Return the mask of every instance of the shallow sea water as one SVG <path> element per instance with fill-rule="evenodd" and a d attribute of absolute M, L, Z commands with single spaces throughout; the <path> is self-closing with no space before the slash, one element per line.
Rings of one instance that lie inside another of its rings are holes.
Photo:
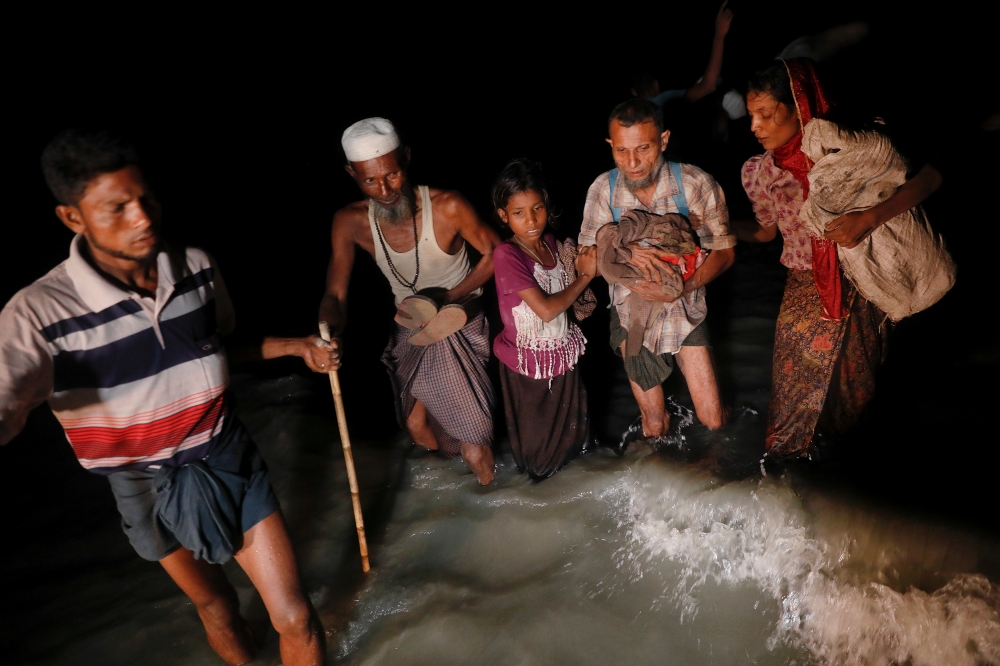
<path fill-rule="evenodd" d="M 317 383 L 297 376 L 273 379 L 233 378 L 241 414 L 267 461 L 301 564 L 304 583 L 327 629 L 330 664 L 719 664 L 1000 665 L 1000 545 L 994 535 L 895 509 L 818 480 L 814 469 L 759 469 L 774 314 L 754 305 L 780 297 L 780 278 L 744 286 L 773 293 L 741 299 L 715 349 L 734 409 L 732 422 L 715 434 L 689 422 L 686 397 L 678 391 L 673 435 L 659 446 L 635 445 L 620 459 L 605 448 L 588 453 L 541 484 L 516 471 L 509 453 L 501 453 L 496 483 L 483 489 L 460 461 L 418 454 L 405 439 L 367 440 L 365 423 L 351 422 L 374 568 L 361 575 L 346 478 L 334 421 L 318 405 Z M 157 565 L 137 558 L 121 532 L 106 483 L 79 470 L 69 459 L 57 480 L 75 503 L 50 501 L 48 488 L 28 483 L 16 490 L 28 524 L 36 526 L 2 557 L 7 614 L 0 631 L 12 663 L 61 664 L 222 664 L 209 648 L 194 609 Z M 259 598 L 237 565 L 225 567 L 240 595 L 242 608 L 264 643 L 257 664 L 279 664 L 275 636 Z M 593 415 L 608 432 L 620 432 L 636 412 L 620 369 L 605 390 L 606 409 Z"/>
<path fill-rule="evenodd" d="M 802 498 L 789 475 L 724 482 L 702 468 L 664 458 L 648 447 L 638 447 L 621 461 L 602 450 L 584 457 L 544 483 L 531 482 L 504 459 L 495 489 L 481 489 L 459 463 L 427 458 L 411 460 L 375 568 L 357 597 L 355 616 L 330 653 L 355 664 L 597 664 L 618 663 L 641 664 L 976 664 L 1000 662 L 1000 586 L 975 572 L 981 541 L 971 534 L 894 517 L 815 491 Z"/>

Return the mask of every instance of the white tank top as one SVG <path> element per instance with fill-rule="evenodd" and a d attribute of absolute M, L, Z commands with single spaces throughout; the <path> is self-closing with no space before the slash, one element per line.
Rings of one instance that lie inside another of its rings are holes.
<path fill-rule="evenodd" d="M 368 218 L 373 239 L 377 264 L 390 283 L 397 308 L 403 299 L 415 293 L 402 283 L 394 276 L 385 255 L 386 251 L 396 270 L 407 282 L 412 280 L 416 270 L 415 253 L 419 252 L 420 271 L 415 289 L 437 288 L 450 289 L 460 283 L 471 270 L 465 243 L 455 255 L 450 255 L 442 250 L 436 240 L 430 194 L 427 186 L 418 186 L 417 190 L 422 204 L 422 225 L 421 236 L 415 250 L 398 254 L 385 242 L 385 252 L 379 238 L 379 232 L 371 203 L 369 203 Z M 471 296 L 478 296 L 483 292 L 481 288 L 472 292 Z"/>

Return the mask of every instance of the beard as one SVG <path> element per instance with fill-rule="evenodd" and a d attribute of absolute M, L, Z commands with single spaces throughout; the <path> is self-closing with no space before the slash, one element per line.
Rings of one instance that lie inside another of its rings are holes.
<path fill-rule="evenodd" d="M 625 186 L 633 193 L 647 189 L 655 183 L 659 176 L 665 162 L 662 153 L 661 153 L 649 174 L 645 177 L 639 180 L 631 180 L 623 173 L 621 174 Z"/>
<path fill-rule="evenodd" d="M 415 210 L 415 194 L 413 188 L 409 183 L 405 183 L 401 189 L 402 195 L 397 203 L 392 206 L 386 206 L 382 204 L 376 199 L 372 198 L 371 203 L 375 219 L 390 226 L 398 225 L 409 220 L 414 216 Z"/>
<path fill-rule="evenodd" d="M 85 237 L 90 246 L 112 257 L 143 263 L 150 263 L 155 260 L 160 252 L 163 248 L 163 242 L 158 233 L 156 241 L 145 254 L 140 256 L 132 254 L 119 250 L 115 250 L 104 246 L 93 238 L 91 234 L 85 232 Z"/>

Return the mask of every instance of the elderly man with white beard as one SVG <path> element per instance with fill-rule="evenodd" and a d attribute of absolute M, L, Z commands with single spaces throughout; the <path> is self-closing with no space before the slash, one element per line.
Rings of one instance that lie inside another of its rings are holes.
<path fill-rule="evenodd" d="M 490 356 L 488 323 L 475 302 L 493 273 L 492 251 L 500 242 L 498 234 L 480 220 L 469 203 L 458 192 L 411 185 L 408 178 L 409 149 L 401 145 L 392 123 L 384 118 L 365 118 L 346 129 L 342 138 L 349 173 L 366 197 L 339 210 L 334 217 L 332 227 L 332 253 L 327 276 L 327 288 L 320 307 L 320 320 L 329 323 L 334 339 L 341 337 L 345 327 L 349 281 L 357 247 L 371 254 L 391 286 L 397 307 L 396 326 L 382 359 L 387 366 L 395 394 L 397 418 L 416 444 L 449 456 L 461 455 L 481 484 L 490 484 L 494 475 L 492 407 L 495 397 L 485 368 Z M 468 242 L 480 253 L 481 259 L 471 267 L 466 248 Z"/>

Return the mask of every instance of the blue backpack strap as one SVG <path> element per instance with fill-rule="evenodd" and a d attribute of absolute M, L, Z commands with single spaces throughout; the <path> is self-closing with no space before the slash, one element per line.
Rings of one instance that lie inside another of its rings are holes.
<path fill-rule="evenodd" d="M 678 186 L 679 193 L 673 196 L 674 202 L 680 214 L 689 218 L 689 210 L 687 205 L 686 196 L 683 184 L 681 167 L 680 163 L 674 162 L 668 162 L 674 178 Z"/>
<path fill-rule="evenodd" d="M 613 199 L 617 178 L 619 174 L 619 169 L 616 167 L 609 171 L 609 187 L 610 185 L 609 208 Z M 620 208 L 611 207 L 613 217 L 613 221 L 617 224 L 621 221 L 622 209 Z M 615 283 L 610 284 L 611 290 L 611 298 L 607 308 L 609 309 L 613 306 L 614 300 Z"/>
<path fill-rule="evenodd" d="M 617 178 L 619 174 L 619 168 L 615 168 L 609 171 L 609 181 L 610 189 L 609 206 L 613 199 Z M 617 223 L 621 221 L 622 209 L 620 208 L 611 207 L 614 222 Z"/>

